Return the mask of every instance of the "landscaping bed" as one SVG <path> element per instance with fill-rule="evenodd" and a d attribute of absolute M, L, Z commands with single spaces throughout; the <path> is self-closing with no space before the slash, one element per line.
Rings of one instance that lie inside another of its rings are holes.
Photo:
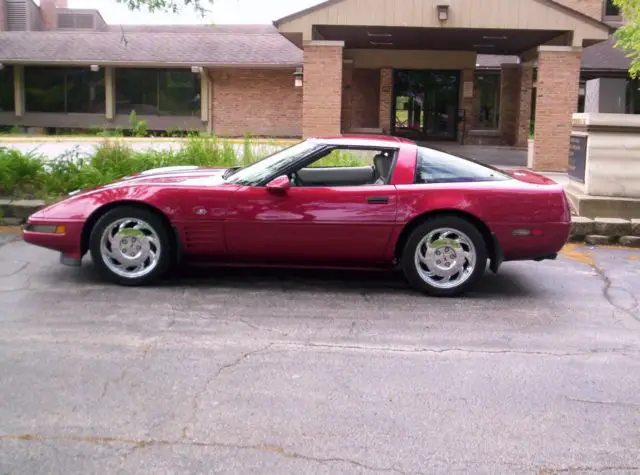
<path fill-rule="evenodd" d="M 106 139 L 91 153 L 82 154 L 76 151 L 70 151 L 54 159 L 34 153 L 24 153 L 18 150 L 0 147 L 0 198 L 7 200 L 53 200 L 65 195 L 72 191 L 108 183 L 126 176 L 154 168 L 171 166 L 190 165 L 218 168 L 226 168 L 234 166 L 245 166 L 258 160 L 278 149 L 287 145 L 271 144 L 247 138 L 242 142 L 209 138 L 194 137 L 185 140 L 183 146 L 177 149 L 155 150 L 135 150 L 127 143 L 117 139 Z M 364 164 L 363 158 L 354 153 L 335 152 L 313 165 L 317 166 L 355 166 Z"/>

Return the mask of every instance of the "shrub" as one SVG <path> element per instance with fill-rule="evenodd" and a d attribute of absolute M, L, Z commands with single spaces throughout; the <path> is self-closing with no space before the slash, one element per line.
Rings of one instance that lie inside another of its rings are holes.
<path fill-rule="evenodd" d="M 275 141 L 262 145 L 246 136 L 242 145 L 214 138 L 192 135 L 181 149 L 151 150 L 137 151 L 117 139 L 104 141 L 90 155 L 82 154 L 76 149 L 52 160 L 47 160 L 43 157 L 32 153 L 25 154 L 17 150 L 0 148 L 0 196 L 8 196 L 14 198 L 55 198 L 75 190 L 100 185 L 153 168 L 184 165 L 195 165 L 204 167 L 223 168 L 248 165 L 273 152 L 279 146 Z M 355 153 L 336 151 L 319 161 L 313 166 L 355 166 L 362 165 L 367 162 Z"/>
<path fill-rule="evenodd" d="M 44 161 L 39 157 L 32 153 L 25 154 L 19 151 L 5 148 L 0 148 L 0 190 L 2 190 L 4 195 L 15 196 L 20 196 L 35 193 L 43 179 L 44 175 Z"/>

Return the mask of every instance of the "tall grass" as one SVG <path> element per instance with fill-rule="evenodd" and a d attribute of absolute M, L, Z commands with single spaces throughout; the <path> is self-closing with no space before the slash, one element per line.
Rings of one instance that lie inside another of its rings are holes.
<path fill-rule="evenodd" d="M 190 136 L 182 148 L 177 149 L 137 151 L 118 140 L 106 140 L 97 147 L 93 153 L 84 156 L 77 150 L 73 150 L 53 160 L 48 160 L 34 153 L 26 154 L 16 150 L 0 147 L 0 197 L 23 198 L 54 198 L 75 190 L 100 185 L 153 168 L 184 165 L 193 165 L 205 167 L 224 168 L 235 166 L 246 166 L 273 152 L 277 146 L 275 142 L 261 145 L 247 136 L 239 148 L 231 142 L 210 137 Z M 348 152 L 335 152 L 317 162 L 314 166 L 355 166 L 364 164 L 363 158 Z"/>

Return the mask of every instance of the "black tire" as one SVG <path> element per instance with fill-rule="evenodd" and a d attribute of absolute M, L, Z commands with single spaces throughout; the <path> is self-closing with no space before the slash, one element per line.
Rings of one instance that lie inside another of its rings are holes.
<path fill-rule="evenodd" d="M 484 274 L 488 258 L 487 247 L 482 235 L 476 227 L 467 220 L 454 216 L 443 215 L 430 218 L 413 230 L 404 246 L 401 263 L 402 270 L 411 287 L 418 291 L 437 297 L 450 297 L 459 296 L 471 289 Z M 440 228 L 449 228 L 463 233 L 471 240 L 476 252 L 476 258 L 475 267 L 470 276 L 463 282 L 453 288 L 440 288 L 429 283 L 420 276 L 415 260 L 416 251 L 423 238 L 433 231 Z"/>
<path fill-rule="evenodd" d="M 173 251 L 169 235 L 170 231 L 161 217 L 152 212 L 132 206 L 123 205 L 109 211 L 100 218 L 92 230 L 89 243 L 89 247 L 93 263 L 101 274 L 110 281 L 120 285 L 131 286 L 138 286 L 152 284 L 161 279 L 168 272 L 173 260 Z M 160 243 L 160 252 L 156 266 L 146 275 L 139 277 L 124 277 L 111 270 L 104 261 L 101 252 L 101 238 L 106 229 L 115 222 L 125 218 L 140 219 L 148 224 L 156 234 Z"/>

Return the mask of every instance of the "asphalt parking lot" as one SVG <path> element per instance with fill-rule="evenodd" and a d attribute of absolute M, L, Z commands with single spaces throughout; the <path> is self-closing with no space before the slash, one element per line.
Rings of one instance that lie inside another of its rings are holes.
<path fill-rule="evenodd" d="M 88 261 L 82 269 L 62 268 L 55 253 L 28 246 L 9 234 L 0 234 L 0 474 L 210 473 L 239 474 L 442 474 L 457 473 L 488 474 L 640 474 L 640 251 L 569 246 L 556 262 L 506 264 L 497 276 L 489 274 L 475 292 L 462 299 L 433 299 L 411 292 L 398 275 L 260 270 L 188 270 L 159 287 L 139 289 L 113 287 L 97 278 Z"/>

